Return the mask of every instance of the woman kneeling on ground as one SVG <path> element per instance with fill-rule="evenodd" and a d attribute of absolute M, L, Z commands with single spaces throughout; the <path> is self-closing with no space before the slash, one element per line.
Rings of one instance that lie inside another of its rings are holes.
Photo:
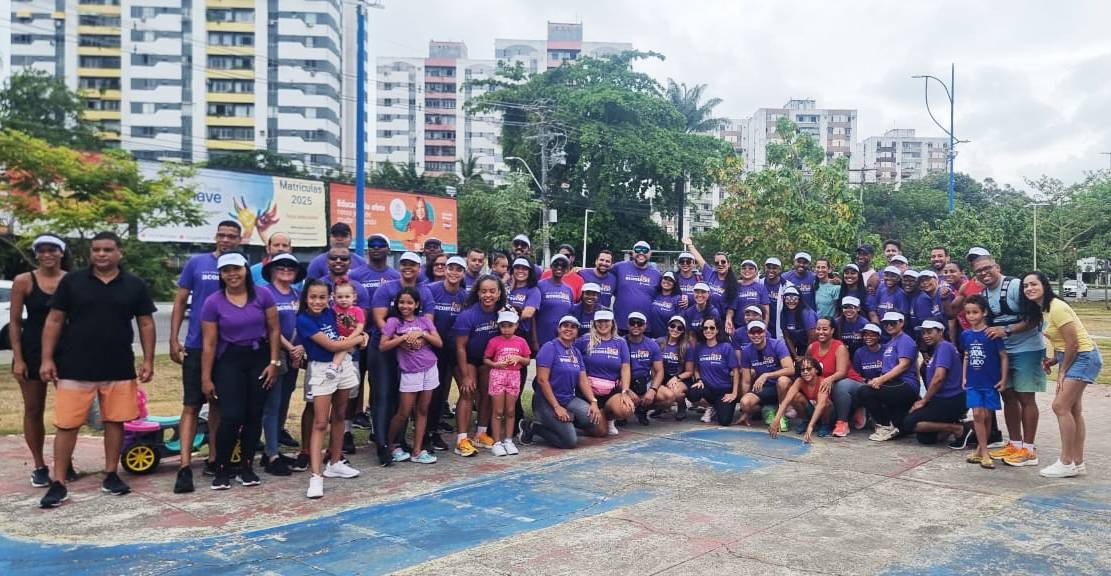
<path fill-rule="evenodd" d="M 606 435 L 606 421 L 599 408 L 588 379 L 582 355 L 574 344 L 578 334 L 579 322 L 574 316 L 565 316 L 560 319 L 557 331 L 557 339 L 547 342 L 538 353 L 532 404 L 534 419 L 521 419 L 519 425 L 519 439 L 523 445 L 533 444 L 534 435 L 538 435 L 554 447 L 567 449 L 575 447 L 577 442 L 577 427 L 592 436 L 601 437 Z"/>
<path fill-rule="evenodd" d="M 728 426 L 733 423 L 739 394 L 739 382 L 737 357 L 730 342 L 718 339 L 726 337 L 719 327 L 719 319 L 712 317 L 703 318 L 694 357 L 694 381 L 688 392 L 688 398 L 693 402 L 705 401 L 709 406 L 702 418 L 702 422 L 709 423 L 716 420 L 719 425 Z"/>
<path fill-rule="evenodd" d="M 637 407 L 635 412 L 638 422 L 642 425 L 649 425 L 648 410 L 666 408 L 675 402 L 675 397 L 669 388 L 663 386 L 664 372 L 662 353 L 657 342 L 645 336 L 647 325 L 647 319 L 643 313 L 633 311 L 628 317 L 629 331 L 625 338 L 630 355 L 631 379 L 631 390 L 638 396 Z"/>
<path fill-rule="evenodd" d="M 686 329 L 685 319 L 681 316 L 676 315 L 671 317 L 666 326 L 667 335 L 658 340 L 664 367 L 664 386 L 668 389 L 675 400 L 676 408 L 675 420 L 680 421 L 685 419 L 687 410 L 686 394 L 694 373 L 693 362 L 694 347 L 685 335 Z M 671 408 L 667 406 L 665 410 Z"/>
<path fill-rule="evenodd" d="M 913 404 L 918 400 L 920 386 L 917 367 L 918 349 L 915 341 L 903 332 L 906 317 L 900 312 L 888 311 L 883 314 L 881 325 L 891 339 L 883 346 L 881 376 L 867 380 L 857 391 L 857 401 L 866 408 L 876 424 L 874 433 L 868 439 L 875 441 L 889 441 L 899 436 L 899 428 Z"/>
<path fill-rule="evenodd" d="M 828 416 L 827 412 L 831 405 L 828 389 L 823 391 L 821 384 L 822 365 L 816 358 L 806 355 L 799 361 L 799 375 L 782 397 L 774 418 L 768 428 L 770 437 L 777 438 L 780 432 L 779 420 L 783 417 L 788 408 L 793 408 L 800 417 L 800 422 L 796 432 L 803 435 L 804 442 L 810 443 L 814 433 L 815 426 L 820 424 L 819 437 L 828 436 L 829 424 L 825 422 Z"/>
<path fill-rule="evenodd" d="M 630 390 L 631 380 L 631 371 L 629 350 L 626 342 L 616 335 L 613 311 L 601 310 L 596 313 L 589 335 L 579 338 L 575 344 L 582 356 L 593 393 L 605 415 L 608 435 L 615 436 L 619 434 L 615 421 L 628 419 L 636 408 L 637 396 Z"/>
<path fill-rule="evenodd" d="M 823 376 L 820 382 L 821 395 L 832 398 L 835 420 L 835 425 L 831 431 L 819 428 L 819 437 L 823 437 L 831 433 L 836 437 L 844 437 L 848 435 L 850 414 L 853 415 L 854 424 L 858 430 L 865 425 L 863 409 L 858 407 L 854 415 L 854 399 L 856 391 L 862 384 L 864 378 L 853 368 L 848 347 L 836 337 L 833 318 L 823 317 L 816 322 L 816 341 L 810 344 L 807 350 L 807 355 L 816 359 L 822 365 L 818 373 Z"/>
<path fill-rule="evenodd" d="M 927 387 L 925 395 L 914 403 L 902 424 L 902 432 L 906 434 L 915 433 L 920 444 L 934 444 L 951 436 L 961 436 L 965 432 L 964 425 L 960 423 L 967 413 L 966 396 L 962 383 L 963 363 L 960 354 L 952 343 L 945 339 L 945 325 L 937 319 L 927 319 L 921 324 L 921 337 L 929 357 L 925 372 Z"/>

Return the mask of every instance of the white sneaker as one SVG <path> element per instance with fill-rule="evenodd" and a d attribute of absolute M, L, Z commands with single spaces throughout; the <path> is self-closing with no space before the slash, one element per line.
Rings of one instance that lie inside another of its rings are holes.
<path fill-rule="evenodd" d="M 1073 464 L 1066 464 L 1058 460 L 1055 463 L 1041 470 L 1040 475 L 1044 477 L 1053 478 L 1061 478 L 1074 477 L 1080 474 L 1077 466 Z"/>
<path fill-rule="evenodd" d="M 611 436 L 615 436 L 619 435 L 619 430 L 617 429 L 615 421 L 610 420 L 608 424 L 608 428 L 607 435 Z"/>
<path fill-rule="evenodd" d="M 1087 473 L 1086 467 L 1086 463 L 1082 462 L 1083 463 L 1077 464 L 1075 465 L 1077 470 L 1078 475 L 1086 475 Z"/>
<path fill-rule="evenodd" d="M 870 440 L 882 442 L 891 440 L 898 436 L 899 432 L 899 428 L 892 426 L 884 426 L 877 429 L 877 430 L 874 434 L 870 436 Z"/>
<path fill-rule="evenodd" d="M 709 407 L 703 414 L 699 420 L 704 423 L 712 423 L 716 415 L 713 407 Z"/>
<path fill-rule="evenodd" d="M 508 455 L 519 455 L 519 450 L 511 439 L 507 438 L 502 441 L 502 445 Z"/>
<path fill-rule="evenodd" d="M 493 445 L 491 449 L 491 453 L 495 456 L 499 457 L 508 455 L 506 448 L 503 443 L 499 442 Z"/>
<path fill-rule="evenodd" d="M 323 477 L 334 478 L 343 478 L 347 479 L 359 476 L 360 471 L 349 466 L 341 460 L 335 463 L 331 463 L 327 464 L 323 472 Z"/>
<path fill-rule="evenodd" d="M 315 499 L 323 497 L 323 476 L 312 474 L 309 480 L 309 486 L 306 494 L 306 498 Z"/>

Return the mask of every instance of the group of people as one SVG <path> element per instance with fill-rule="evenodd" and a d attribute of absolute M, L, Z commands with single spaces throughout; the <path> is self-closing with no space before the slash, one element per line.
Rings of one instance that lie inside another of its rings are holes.
<path fill-rule="evenodd" d="M 365 258 L 351 252 L 351 226 L 339 222 L 330 228 L 330 248 L 305 265 L 293 256 L 289 237 L 279 232 L 268 237 L 264 261 L 251 265 L 239 249 L 241 226 L 231 220 L 218 223 L 213 251 L 191 257 L 181 273 L 171 315 L 170 357 L 183 368 L 181 438 L 194 437 L 203 405 L 212 448 L 202 469 L 215 491 L 261 483 L 253 464 L 258 449 L 263 470 L 278 477 L 309 470 L 307 497 L 322 497 L 325 478 L 353 478 L 354 428 L 369 428 L 378 463 L 436 463 L 438 451 L 473 458 L 482 448 L 499 457 L 519 454 L 518 443 L 574 448 L 580 435 L 614 436 L 632 419 L 647 427 L 656 418 L 685 419 L 690 410 L 701 411 L 701 421 L 726 426 L 762 421 L 773 438 L 793 427 L 806 441 L 825 436 L 840 438 L 871 425 L 874 442 L 912 434 L 921 442 L 977 447 L 967 460 L 983 467 L 1037 465 L 1037 403 L 1052 365 L 1059 367 L 1053 409 L 1059 420 L 1062 447 L 1059 460 L 1040 471 L 1046 477 L 1068 477 L 1085 473 L 1082 392 L 1099 374 L 1103 359 L 1076 315 L 1041 272 L 1005 277 L 987 249 L 973 247 L 967 254 L 969 277 L 944 247 L 933 248 L 929 265 L 914 271 L 895 240 L 884 243 L 885 268 L 873 268 L 874 247 L 859 245 L 853 261 L 836 268 L 829 259 L 796 253 L 787 270 L 779 259 L 743 260 L 736 271 L 725 251 L 707 260 L 687 237 L 674 270 L 660 271 L 647 241 L 633 244 L 628 260 L 602 249 L 591 268 L 575 266 L 575 248 L 562 244 L 545 269 L 533 260 L 530 238 L 518 234 L 510 249 L 446 255 L 438 238 L 426 238 L 422 254 L 405 252 L 390 266 L 390 239 L 380 234 L 368 238 Z M 105 491 L 123 495 L 130 490 L 116 472 L 124 422 L 137 418 L 136 383 L 149 381 L 154 368 L 154 306 L 143 282 L 120 268 L 120 240 L 108 231 L 94 237 L 89 268 L 65 273 L 66 245 L 58 236 L 42 235 L 32 243 L 38 268 L 16 277 L 12 303 L 13 370 L 25 393 L 25 434 L 34 459 L 32 485 L 49 488 L 40 504 L 51 508 L 66 500 L 75 435 L 95 397 L 105 424 Z M 53 478 L 43 458 L 43 404 L 48 382 L 57 388 Z M 305 406 L 297 439 L 283 428 L 302 369 Z M 191 442 L 183 442 L 174 493 L 194 491 Z M 526 419 L 519 397 L 534 361 L 532 417 Z M 137 372 L 132 351 L 132 318 L 137 320 L 144 357 Z M 1002 408 L 1009 439 L 1004 443 L 994 416 Z M 453 381 L 458 391 L 451 426 L 449 396 Z M 281 453 L 281 445 L 301 448 L 295 458 Z M 1043 331 L 1056 353 L 1047 358 Z M 178 335 L 188 316 L 184 342 Z M 237 445 L 243 459 L 232 463 Z"/>

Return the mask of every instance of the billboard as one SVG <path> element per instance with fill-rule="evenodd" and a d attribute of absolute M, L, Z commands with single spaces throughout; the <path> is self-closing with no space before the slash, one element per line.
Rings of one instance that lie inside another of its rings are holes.
<path fill-rule="evenodd" d="M 195 199 L 204 212 L 206 224 L 197 227 L 167 226 L 140 230 L 139 240 L 154 242 L 184 242 L 209 243 L 213 241 L 216 224 L 223 220 L 236 220 L 242 227 L 244 244 L 264 245 L 271 234 L 282 232 L 289 236 L 294 248 L 327 246 L 326 195 L 324 182 L 254 174 L 203 169 L 198 171 L 193 180 Z M 143 162 L 142 169 L 145 176 L 152 177 L 157 173 L 157 164 Z"/>
<path fill-rule="evenodd" d="M 442 241 L 444 251 L 450 254 L 458 252 L 458 227 L 456 199 L 367 187 L 365 191 L 364 216 L 365 236 L 380 233 L 390 238 L 392 251 L 421 250 L 425 239 L 429 237 L 435 237 Z M 355 186 L 348 184 L 330 182 L 330 223 L 345 222 L 355 228 Z"/>

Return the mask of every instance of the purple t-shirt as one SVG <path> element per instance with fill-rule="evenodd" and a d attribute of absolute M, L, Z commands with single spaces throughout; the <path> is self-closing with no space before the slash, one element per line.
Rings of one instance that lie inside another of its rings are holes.
<path fill-rule="evenodd" d="M 667 335 L 667 324 L 671 317 L 680 313 L 679 304 L 680 294 L 675 294 L 669 295 L 657 294 L 653 297 L 648 315 L 648 333 L 655 337 L 662 337 Z"/>
<path fill-rule="evenodd" d="M 743 349 L 751 344 L 751 341 L 745 328 L 745 327 L 738 324 L 732 336 L 730 341 L 736 351 L 743 351 Z"/>
<path fill-rule="evenodd" d="M 908 324 L 914 327 L 905 329 L 908 331 L 918 327 L 926 320 L 934 320 L 940 322 L 946 327 L 945 333 L 948 333 L 948 325 L 944 308 L 943 300 L 940 295 L 940 289 L 932 296 L 923 291 L 919 292 L 913 303 Z"/>
<path fill-rule="evenodd" d="M 960 337 L 961 343 L 968 360 L 967 385 L 969 389 L 985 390 L 992 389 L 1002 379 L 1002 370 L 1000 358 L 1000 352 L 1005 350 L 1004 339 L 989 339 L 984 331 L 978 331 L 970 328 L 961 332 Z"/>
<path fill-rule="evenodd" d="M 936 346 L 933 354 L 926 367 L 926 380 L 927 384 L 932 381 L 937 368 L 945 368 L 947 371 L 945 379 L 941 387 L 934 395 L 938 398 L 947 398 L 959 395 L 963 392 L 962 385 L 962 362 L 960 354 L 952 343 L 946 340 L 941 340 Z"/>
<path fill-rule="evenodd" d="M 366 308 L 370 308 L 370 304 L 373 300 L 375 290 L 388 281 L 400 279 L 400 273 L 396 270 L 388 266 L 386 266 L 381 269 L 376 269 L 368 263 L 366 266 L 357 269 L 353 267 L 349 274 L 349 278 L 363 286 L 368 296 L 367 304 L 362 307 Z"/>
<path fill-rule="evenodd" d="M 443 280 L 425 285 L 430 293 L 434 304 L 433 319 L 437 332 L 446 339 L 451 333 L 452 327 L 456 319 L 462 311 L 467 297 L 467 291 L 462 285 L 453 293 L 449 292 Z M 445 346 L 454 351 L 453 343 L 445 342 Z"/>
<path fill-rule="evenodd" d="M 589 349 L 590 339 L 588 335 L 576 340 L 575 345 L 580 352 L 585 363 L 588 376 L 615 381 L 620 379 L 621 366 L 630 364 L 630 356 L 628 347 L 624 340 L 618 337 L 613 337 L 607 340 L 600 341 L 592 350 Z"/>
<path fill-rule="evenodd" d="M 769 314 L 768 331 L 773 334 L 777 332 L 777 325 L 779 318 L 779 312 L 781 308 L 780 291 L 789 285 L 780 276 L 780 280 L 776 283 L 770 283 L 765 279 L 762 283 L 768 295 L 769 301 Z M 739 311 L 743 312 L 743 308 Z"/>
<path fill-rule="evenodd" d="M 575 396 L 581 374 L 585 372 L 585 364 L 579 351 L 573 346 L 565 346 L 560 340 L 553 340 L 542 346 L 536 357 L 537 367 L 549 368 L 549 384 L 558 403 L 562 406 L 566 406 Z M 534 379 L 534 389 L 539 395 L 539 383 Z"/>
<path fill-rule="evenodd" d="M 835 319 L 835 326 L 840 339 L 847 347 L 851 356 L 860 348 L 864 346 L 863 335 L 863 327 L 868 323 L 863 317 L 858 314 L 855 321 L 851 322 L 841 315 Z"/>
<path fill-rule="evenodd" d="M 327 251 L 316 256 L 311 260 L 307 270 L 307 277 L 313 279 L 322 279 L 329 275 L 328 260 L 328 255 Z M 350 254 L 351 258 L 350 271 L 355 271 L 367 265 L 367 263 L 365 259 L 352 251 Z"/>
<path fill-rule="evenodd" d="M 402 373 L 418 373 L 423 372 L 436 365 L 437 359 L 435 351 L 429 343 L 425 342 L 420 348 L 413 350 L 400 346 L 396 348 L 398 364 Z M 424 316 L 418 316 L 410 320 L 403 320 L 397 317 L 389 317 L 384 324 L 382 335 L 385 338 L 414 331 L 436 332 L 435 327 L 432 321 Z"/>
<path fill-rule="evenodd" d="M 334 353 L 327 350 L 312 340 L 312 336 L 318 333 L 322 333 L 330 340 L 338 340 L 340 337 L 336 328 L 336 319 L 334 311 L 330 307 L 326 307 L 321 314 L 316 315 L 306 312 L 298 313 L 296 320 L 296 328 L 298 336 L 302 341 L 308 359 L 317 362 L 331 362 L 334 358 Z"/>
<path fill-rule="evenodd" d="M 870 296 L 868 306 L 869 310 L 874 310 L 881 319 L 887 311 L 903 312 L 907 309 L 906 296 L 901 287 L 896 287 L 892 289 L 888 289 L 886 285 L 881 282 L 875 293 Z"/>
<path fill-rule="evenodd" d="M 558 284 L 550 278 L 539 282 L 537 287 L 540 294 L 540 304 L 536 315 L 537 341 L 541 346 L 545 343 L 556 338 L 556 333 L 559 319 L 571 312 L 573 306 L 574 296 L 572 288 L 562 282 Z"/>
<path fill-rule="evenodd" d="M 878 350 L 872 351 L 867 346 L 863 346 L 853 353 L 852 359 L 853 367 L 865 380 L 870 380 L 879 377 L 883 372 L 883 361 L 884 347 L 880 346 Z"/>
<path fill-rule="evenodd" d="M 459 336 L 467 336 L 466 350 L 467 362 L 471 364 L 479 365 L 483 364 L 483 355 L 487 344 L 490 339 L 499 333 L 496 321 L 498 314 L 497 309 L 489 312 L 484 311 L 480 303 L 476 303 L 461 312 L 452 327 L 452 340 Z"/>
<path fill-rule="evenodd" d="M 583 279 L 584 285 L 587 283 L 594 283 L 599 285 L 601 289 L 599 296 L 599 305 L 609 308 L 611 307 L 616 283 L 616 277 L 610 270 L 603 276 L 598 275 L 594 268 L 585 268 L 578 271 L 579 276 Z"/>
<path fill-rule="evenodd" d="M 724 338 L 724 325 L 722 321 L 722 317 L 717 308 L 709 305 L 705 308 L 701 310 L 692 305 L 682 312 L 682 315 L 686 321 L 687 325 L 687 330 L 696 334 L 700 332 L 703 320 L 712 318 L 716 320 L 719 331 L 719 337 Z"/>
<path fill-rule="evenodd" d="M 916 344 L 904 331 L 897 336 L 884 345 L 882 367 L 882 373 L 886 374 L 896 367 L 900 358 L 907 358 L 911 361 L 908 369 L 900 375 L 899 379 L 912 389 L 916 394 L 921 390 L 918 378 L 917 361 L 918 350 Z"/>
<path fill-rule="evenodd" d="M 762 282 L 754 281 L 747 285 L 738 283 L 737 290 L 737 296 L 730 305 L 735 312 L 735 318 L 742 316 L 745 308 L 752 305 L 769 305 L 770 301 L 769 295 L 767 289 Z"/>
<path fill-rule="evenodd" d="M 371 310 L 380 309 L 386 310 L 388 314 L 393 307 L 396 298 L 403 287 L 400 280 L 391 280 L 382 284 L 375 292 L 370 306 Z M 420 295 L 420 303 L 419 316 L 430 316 L 434 315 L 435 305 L 434 299 L 426 284 L 418 284 L 416 288 Z M 368 330 L 370 337 L 370 345 L 377 346 L 380 334 L 375 322 L 368 318 Z"/>
<path fill-rule="evenodd" d="M 210 295 L 219 291 L 219 273 L 217 269 L 217 262 L 218 258 L 211 253 L 205 253 L 192 256 L 187 262 L 180 275 L 177 285 L 190 291 L 192 295 L 186 338 L 184 343 L 185 347 L 198 349 L 202 347 L 201 316 L 199 312 Z"/>
<path fill-rule="evenodd" d="M 662 360 L 663 358 L 665 375 L 669 378 L 684 371 L 685 362 L 693 361 L 694 355 L 694 346 L 688 346 L 684 355 L 680 356 L 680 344 L 667 344 L 665 343 L 660 345 Z"/>
<path fill-rule="evenodd" d="M 804 273 L 799 273 L 796 269 L 792 269 L 782 274 L 782 278 L 796 287 L 800 293 L 800 299 L 807 303 L 808 307 L 812 309 L 816 309 L 816 288 L 818 284 L 818 280 L 816 274 L 812 271 L 808 271 Z"/>
<path fill-rule="evenodd" d="M 817 318 L 816 313 L 811 309 L 807 308 L 798 313 L 793 310 L 783 310 L 780 320 L 783 322 L 782 330 L 786 337 L 787 337 L 798 346 L 803 348 L 808 345 L 808 332 L 815 327 Z"/>
<path fill-rule="evenodd" d="M 738 368 L 737 357 L 731 344 L 727 342 L 720 342 L 712 347 L 704 343 L 699 343 L 694 354 L 694 359 L 699 375 L 703 382 L 708 388 L 716 390 L 731 389 L 733 384 L 732 377 L 732 370 Z"/>
<path fill-rule="evenodd" d="M 728 308 L 733 303 L 724 301 L 725 285 L 726 279 L 719 278 L 715 268 L 708 264 L 704 264 L 701 270 L 702 281 L 706 283 L 710 288 L 712 304 L 723 310 Z"/>
<path fill-rule="evenodd" d="M 659 283 L 661 273 L 650 265 L 640 268 L 632 261 L 623 261 L 614 265 L 613 273 L 616 277 L 614 313 L 618 327 L 623 330 L 627 329 L 627 320 L 628 314 L 634 311 L 645 313 L 650 309 L 652 300 L 655 295 L 655 288 Z"/>
<path fill-rule="evenodd" d="M 787 347 L 780 339 L 766 338 L 765 348 L 760 351 L 753 343 L 742 349 L 740 367 L 754 370 L 753 380 L 760 375 L 776 371 L 781 369 L 783 360 L 790 357 Z"/>
<path fill-rule="evenodd" d="M 580 321 L 580 326 L 578 332 L 580 336 L 589 332 L 592 321 L 595 313 L 602 308 L 600 304 L 596 304 L 594 310 L 590 311 L 585 310 L 582 302 L 573 305 L 570 314 Z"/>
<path fill-rule="evenodd" d="M 520 315 L 526 307 L 531 307 L 538 310 L 541 302 L 541 295 L 538 287 L 518 287 L 510 290 L 507 299 L 508 304 L 514 308 Z M 531 332 L 532 325 L 531 321 L 522 320 L 518 324 L 518 334 L 527 334 Z"/>
<path fill-rule="evenodd" d="M 681 294 L 693 297 L 693 289 L 694 285 L 702 281 L 697 271 L 692 270 L 690 277 L 685 277 L 678 271 L 675 272 L 678 290 Z"/>
<path fill-rule="evenodd" d="M 216 322 L 218 329 L 218 339 L 217 356 L 221 355 L 229 345 L 261 347 L 267 336 L 266 309 L 275 306 L 275 302 L 269 290 L 261 288 L 254 291 L 255 295 L 242 307 L 237 306 L 228 301 L 224 293 L 220 290 L 211 295 L 205 300 L 201 313 L 202 322 Z"/>
<path fill-rule="evenodd" d="M 657 361 L 662 361 L 662 354 L 658 343 L 654 340 L 645 335 L 640 342 L 633 342 L 626 336 L 626 344 L 630 354 L 631 376 L 633 379 L 644 378 L 650 378 L 652 374 L 652 364 Z"/>
<path fill-rule="evenodd" d="M 295 288 L 290 287 L 289 292 L 285 294 L 281 293 L 275 286 L 270 284 L 260 288 L 270 292 L 278 312 L 279 318 L 280 330 L 283 337 L 292 342 L 294 338 L 296 330 L 297 316 L 299 305 L 299 293 Z"/>

